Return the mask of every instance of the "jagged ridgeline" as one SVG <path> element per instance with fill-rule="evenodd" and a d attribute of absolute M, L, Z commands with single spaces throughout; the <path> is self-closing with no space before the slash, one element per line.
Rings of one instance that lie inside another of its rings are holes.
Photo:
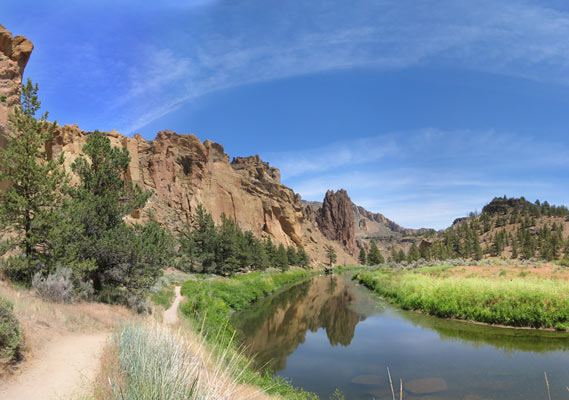
<path fill-rule="evenodd" d="M 505 196 L 495 198 L 483 208 L 480 214 L 472 212 L 469 216 L 455 220 L 452 226 L 440 234 L 438 238 L 431 242 L 422 242 L 421 255 L 425 259 L 432 258 L 444 259 L 461 257 L 471 259 L 480 259 L 486 257 L 500 257 L 508 259 L 537 259 L 550 261 L 569 257 L 569 209 L 565 206 L 550 205 L 547 201 L 531 203 L 524 198 L 509 198 Z"/>

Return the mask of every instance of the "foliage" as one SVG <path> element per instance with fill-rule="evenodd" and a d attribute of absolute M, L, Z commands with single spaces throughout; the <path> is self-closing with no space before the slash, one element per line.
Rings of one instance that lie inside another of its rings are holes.
<path fill-rule="evenodd" d="M 62 266 L 58 266 L 55 271 L 44 278 L 42 274 L 38 271 L 34 276 L 32 282 L 32 286 L 38 295 L 45 300 L 58 303 L 73 303 L 74 299 L 74 295 L 72 277 L 72 270 Z"/>
<path fill-rule="evenodd" d="M 359 258 L 360 265 L 366 265 L 367 263 L 367 257 L 365 249 L 363 247 L 360 249 Z"/>
<path fill-rule="evenodd" d="M 23 343 L 22 335 L 20 329 L 18 320 L 14 314 L 13 309 L 13 304 L 3 298 L 0 298 L 0 365 L 5 365 L 17 360 L 20 356 L 21 347 Z"/>
<path fill-rule="evenodd" d="M 175 295 L 174 289 L 170 287 L 166 287 L 161 289 L 160 291 L 151 295 L 151 301 L 155 304 L 160 305 L 167 309 L 171 306 Z"/>
<path fill-rule="evenodd" d="M 185 226 L 180 239 L 180 254 L 188 260 L 188 265 L 183 269 L 228 276 L 237 270 L 264 270 L 269 267 L 275 267 L 286 271 L 290 265 L 308 266 L 310 261 L 304 249 L 290 246 L 286 248 L 281 244 L 277 247 L 273 243 L 270 237 L 264 240 L 259 239 L 250 231 L 243 232 L 233 220 L 222 214 L 220 226 L 216 226 L 211 215 L 204 209 L 202 205 L 198 205 L 193 219 Z"/>
<path fill-rule="evenodd" d="M 569 283 L 564 281 L 519 279 L 502 278 L 495 280 L 474 277 L 466 279 L 448 277 L 440 278 L 417 273 L 383 269 L 378 271 L 362 273 L 356 276 L 358 280 L 381 295 L 400 305 L 405 309 L 420 310 L 439 317 L 463 319 L 495 324 L 541 328 L 561 328 L 569 322 Z"/>
<path fill-rule="evenodd" d="M 219 280 L 187 281 L 182 287 L 181 292 L 188 300 L 181 306 L 182 313 L 206 325 L 206 331 L 215 333 L 221 327 L 228 325 L 228 317 L 231 310 L 242 310 L 254 302 L 281 287 L 308 277 L 310 273 L 304 270 L 291 270 L 283 273 L 265 272 L 255 272 L 243 275 L 238 275 L 232 278 Z M 228 326 L 228 334 L 232 334 L 233 330 Z"/>
<path fill-rule="evenodd" d="M 367 261 L 369 265 L 375 265 L 382 264 L 386 261 L 385 260 L 377 246 L 375 242 L 371 240 L 371 245 L 369 253 L 367 257 Z"/>
<path fill-rule="evenodd" d="M 173 255 L 173 241 L 166 230 L 153 221 L 143 225 L 128 226 L 122 218 L 144 205 L 150 195 L 126 180 L 126 173 L 130 158 L 126 149 L 112 148 L 109 138 L 96 131 L 88 137 L 83 151 L 88 158 L 77 158 L 71 167 L 79 177 L 80 183 L 69 190 L 70 197 L 59 210 L 58 224 L 55 230 L 58 234 L 54 241 L 59 244 L 56 256 L 72 267 L 81 280 L 93 282 L 94 291 L 101 300 L 128 304 L 139 310 L 145 309 L 142 299 L 162 273 L 162 268 L 168 265 Z"/>
<path fill-rule="evenodd" d="M 62 152 L 57 158 L 50 159 L 46 151 L 46 145 L 52 138 L 56 125 L 47 123 L 47 112 L 38 119 L 35 117 L 41 105 L 37 95 L 38 87 L 28 79 L 27 84 L 22 86 L 21 103 L 9 117 L 9 128 L 11 135 L 6 137 L 6 148 L 0 147 L 0 181 L 6 181 L 11 184 L 2 194 L 0 205 L 0 229 L 11 237 L 9 247 L 21 254 L 18 274 L 10 276 L 29 285 L 35 272 L 50 272 L 46 268 L 46 258 L 50 256 L 49 231 L 54 220 L 53 207 L 61 202 L 61 190 L 66 183 L 67 179 L 62 167 L 64 161 Z"/>
<path fill-rule="evenodd" d="M 329 261 L 329 266 L 331 266 L 336 262 L 337 258 L 337 256 L 334 248 L 330 245 L 325 245 L 324 250 L 325 248 L 326 256 Z"/>
<path fill-rule="evenodd" d="M 258 271 L 229 278 L 209 279 L 197 281 L 189 280 L 182 287 L 181 292 L 187 299 L 181 306 L 181 314 L 203 326 L 203 333 L 212 343 L 229 343 L 236 334 L 229 322 L 229 316 L 232 311 L 241 310 L 247 307 L 252 303 L 282 287 L 310 277 L 311 273 L 304 270 L 291 270 L 284 272 L 262 272 Z M 251 384 L 264 388 L 270 394 L 276 394 L 285 399 L 298 400 L 310 399 L 317 400 L 316 396 L 301 389 L 296 389 L 286 380 L 276 376 L 268 369 L 261 373 L 252 369 L 250 361 L 242 360 L 237 369 L 240 382 Z M 229 348 L 220 357 L 225 357 L 236 350 Z"/>

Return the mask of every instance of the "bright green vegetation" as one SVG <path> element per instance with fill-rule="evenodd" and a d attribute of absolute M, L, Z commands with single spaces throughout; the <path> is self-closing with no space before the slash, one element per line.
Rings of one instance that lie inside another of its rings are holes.
<path fill-rule="evenodd" d="M 304 267 L 308 266 L 310 262 L 308 255 L 302 247 L 295 248 L 291 246 L 286 248 L 280 243 L 277 247 L 270 239 L 260 240 L 250 231 L 243 232 L 235 222 L 224 214 L 221 217 L 221 225 L 215 226 L 212 216 L 199 204 L 194 220 L 186 226 L 182 234 L 180 254 L 185 260 L 180 266 L 186 270 L 196 272 L 213 273 L 223 275 L 227 275 L 244 268 L 252 270 L 263 270 L 269 267 L 273 267 L 285 270 L 294 265 Z"/>
<path fill-rule="evenodd" d="M 311 276 L 311 272 L 303 270 L 290 270 L 282 273 L 270 272 L 255 272 L 223 279 L 193 280 L 188 281 L 182 286 L 181 293 L 188 298 L 181 306 L 181 313 L 193 321 L 203 327 L 204 334 L 210 342 L 229 342 L 236 334 L 229 321 L 230 312 L 244 309 L 254 302 L 283 287 L 298 282 Z M 268 394 L 277 394 L 286 399 L 316 399 L 313 394 L 295 388 L 287 381 L 274 375 L 267 369 L 261 372 L 254 370 L 249 360 L 242 358 L 237 369 L 241 372 L 236 378 L 240 382 L 257 386 L 263 388 Z M 238 352 L 236 346 L 231 346 L 222 354 L 218 354 L 219 357 L 231 357 Z"/>
<path fill-rule="evenodd" d="M 0 297 L 0 366 L 3 366 L 17 360 L 20 354 L 22 343 L 22 338 L 18 321 L 13 311 L 13 305 L 8 301 Z"/>
<path fill-rule="evenodd" d="M 565 281 L 529 279 L 487 279 L 474 277 L 466 279 L 462 278 L 428 276 L 417 272 L 394 271 L 382 269 L 359 274 L 353 277 L 380 295 L 409 310 L 420 310 L 439 317 L 469 320 L 493 324 L 500 324 L 519 327 L 550 328 L 566 331 L 569 327 L 569 283 Z"/>
<path fill-rule="evenodd" d="M 173 288 L 167 287 L 160 290 L 160 291 L 151 295 L 151 301 L 155 304 L 160 305 L 167 309 L 172 305 L 173 300 L 175 296 L 175 292 Z"/>
<path fill-rule="evenodd" d="M 311 276 L 311 272 L 303 270 L 292 270 L 281 273 L 257 272 L 236 276 L 228 279 L 213 279 L 196 281 L 190 280 L 182 285 L 181 293 L 188 298 L 181 307 L 183 314 L 205 324 L 206 331 L 210 334 L 214 334 L 222 327 L 227 326 L 227 334 L 232 336 L 233 330 L 229 325 L 229 316 L 230 312 L 244 309 L 252 303 L 284 286 Z"/>

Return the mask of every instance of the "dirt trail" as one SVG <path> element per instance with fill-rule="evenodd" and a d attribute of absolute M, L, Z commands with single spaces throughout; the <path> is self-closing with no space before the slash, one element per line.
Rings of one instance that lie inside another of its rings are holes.
<path fill-rule="evenodd" d="M 163 315 L 163 322 L 169 325 L 176 325 L 179 321 L 178 312 L 178 308 L 180 303 L 182 299 L 181 291 L 181 287 L 177 286 L 175 289 L 175 299 L 173 303 L 170 308 L 165 311 Z"/>
<path fill-rule="evenodd" d="M 96 333 L 92 334 L 76 334 L 63 336 L 47 345 L 37 357 L 29 362 L 17 376 L 5 382 L 0 382 L 0 399 L 21 400 L 52 400 L 81 398 L 81 396 L 88 395 L 92 388 L 90 384 L 94 379 L 99 369 L 100 358 L 108 337 L 108 333 Z"/>

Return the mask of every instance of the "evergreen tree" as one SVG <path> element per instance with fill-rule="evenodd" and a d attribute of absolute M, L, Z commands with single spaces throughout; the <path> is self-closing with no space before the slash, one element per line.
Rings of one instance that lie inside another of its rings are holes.
<path fill-rule="evenodd" d="M 63 219 L 67 218 L 73 229 L 68 230 L 65 248 L 67 257 L 77 257 L 76 268 L 87 274 L 98 293 L 105 286 L 113 286 L 140 293 L 148 289 L 162 272 L 171 251 L 171 243 L 166 232 L 155 224 L 151 226 L 127 226 L 122 217 L 143 206 L 151 193 L 143 191 L 126 180 L 126 174 L 130 159 L 127 149 L 112 148 L 109 138 L 96 131 L 88 136 L 83 151 L 87 158 L 80 157 L 72 164 L 72 168 L 79 178 L 80 183 L 70 191 L 71 199 L 62 210 Z M 152 243 L 152 237 L 156 242 Z"/>
<path fill-rule="evenodd" d="M 329 261 L 329 266 L 331 266 L 336 262 L 337 258 L 337 256 L 334 248 L 330 245 L 325 245 L 326 258 L 327 257 Z"/>
<path fill-rule="evenodd" d="M 297 258 L 298 264 L 299 266 L 304 268 L 308 267 L 310 263 L 310 259 L 304 248 L 300 247 L 298 247 L 297 252 Z"/>
<path fill-rule="evenodd" d="M 285 248 L 281 242 L 278 247 L 275 254 L 275 267 L 279 268 L 284 271 L 285 270 L 287 270 L 289 266 L 287 257 L 287 253 Z"/>
<path fill-rule="evenodd" d="M 286 250 L 287 257 L 288 263 L 290 266 L 298 265 L 297 254 L 297 253 L 294 247 L 290 246 L 288 246 Z"/>
<path fill-rule="evenodd" d="M 483 253 L 482 248 L 479 241 L 479 237 L 477 232 L 474 232 L 473 237 L 473 247 L 474 259 L 478 261 L 482 259 L 483 257 Z"/>
<path fill-rule="evenodd" d="M 419 250 L 415 243 L 412 243 L 412 244 L 408 252 L 408 254 L 407 258 L 409 262 L 416 261 L 419 259 L 420 255 Z"/>
<path fill-rule="evenodd" d="M 359 258 L 360 265 L 366 265 L 367 258 L 366 253 L 364 248 L 363 247 L 360 249 Z"/>
<path fill-rule="evenodd" d="M 383 264 L 385 261 L 382 255 L 375 242 L 371 240 L 370 246 L 370 250 L 368 256 L 368 264 L 371 265 L 376 265 Z"/>
<path fill-rule="evenodd" d="M 46 144 L 52 139 L 56 125 L 47 123 L 47 113 L 36 119 L 41 104 L 37 97 L 38 87 L 28 79 L 26 85 L 22 85 L 21 103 L 9 117 L 9 128 L 11 135 L 6 137 L 7 142 L 5 148 L 0 147 L 0 182 L 6 182 L 10 186 L 1 194 L 0 211 L 0 228 L 3 233 L 8 233 L 11 238 L 8 242 L 9 248 L 18 250 L 23 256 L 19 261 L 13 257 L 8 264 L 13 268 L 8 268 L 7 273 L 13 279 L 29 283 L 34 274 L 43 269 L 45 264 L 49 263 L 50 251 L 53 247 L 49 242 L 49 232 L 54 223 L 54 211 L 61 201 L 61 191 L 67 181 L 63 167 L 63 152 L 56 159 L 49 159 L 45 149 Z"/>

